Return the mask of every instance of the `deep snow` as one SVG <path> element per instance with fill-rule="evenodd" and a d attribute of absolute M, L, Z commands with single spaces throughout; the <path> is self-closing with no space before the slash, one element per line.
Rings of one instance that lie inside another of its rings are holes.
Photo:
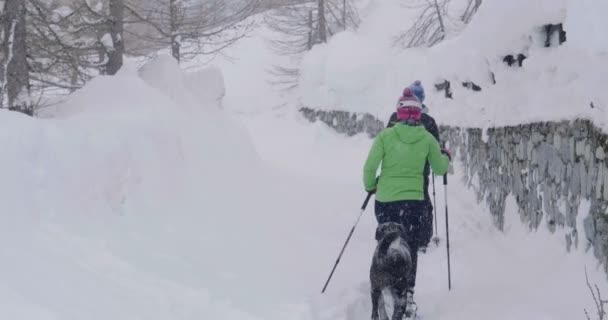
<path fill-rule="evenodd" d="M 421 255 L 416 297 L 422 319 L 567 319 L 584 318 L 583 308 L 593 311 L 593 303 L 585 283 L 584 271 L 587 267 L 592 282 L 597 283 L 603 292 L 608 290 L 604 275 L 592 253 L 585 253 L 584 244 L 575 252 L 567 253 L 564 233 L 551 234 L 543 229 L 532 233 L 521 225 L 513 198 L 508 201 L 505 233 L 498 232 L 493 225 L 488 211 L 462 183 L 460 165 L 456 164 L 448 185 L 453 289 L 448 293 L 446 250 L 444 246 L 430 249 L 429 254 Z M 329 172 L 323 181 L 332 180 L 347 181 L 354 186 L 347 207 L 340 218 L 318 221 L 317 229 L 326 224 L 336 224 L 334 234 L 318 256 L 318 262 L 327 269 L 311 277 L 306 296 L 282 317 L 303 320 L 321 320 L 328 319 L 361 320 L 368 319 L 371 311 L 368 274 L 374 247 L 373 235 L 375 226 L 372 207 L 365 213 L 325 295 L 319 293 L 352 224 L 355 220 L 364 195 L 360 185 L 360 171 L 371 141 L 361 136 L 354 139 L 343 138 L 321 126 L 306 127 L 297 125 L 299 120 L 262 115 L 246 120 L 257 148 L 271 155 L 282 154 L 274 158 L 274 166 L 309 176 L 311 172 Z M 445 246 L 444 195 L 442 181 L 436 179 L 439 233 Z M 260 129 L 273 122 L 284 124 L 280 128 L 283 136 L 298 137 L 291 149 L 280 144 L 281 137 L 272 136 Z M 310 162 L 308 154 L 320 154 L 323 158 Z M 331 143 L 333 139 L 343 139 L 340 145 Z M 333 150 L 326 147 L 322 141 L 328 141 Z M 306 262 L 304 269 L 317 262 Z M 579 225 L 585 215 L 580 214 Z M 339 190 L 329 189 L 332 194 Z M 323 153 L 316 153 L 323 147 Z"/>
<path fill-rule="evenodd" d="M 374 218 L 368 208 L 325 295 L 319 292 L 364 197 L 358 175 L 371 141 L 363 137 L 344 138 L 321 126 L 309 126 L 293 115 L 277 116 L 277 111 L 244 117 L 247 130 L 240 127 L 214 105 L 198 106 L 186 103 L 189 90 L 179 86 L 179 72 L 167 61 L 159 60 L 148 65 L 150 74 L 164 73 L 167 87 L 128 70 L 111 81 L 100 77 L 65 106 L 70 113 L 54 119 L 40 120 L 0 111 L 2 145 L 6 151 L 2 159 L 0 257 L 0 319 L 303 319 L 367 319 L 370 311 L 368 292 L 368 267 L 374 247 Z M 449 180 L 454 291 L 447 293 L 445 248 L 435 248 L 421 258 L 417 298 L 422 319 L 466 319 L 488 317 L 495 319 L 573 319 L 592 306 L 584 281 L 583 267 L 587 265 L 592 279 L 605 291 L 604 277 L 591 254 L 567 254 L 559 236 L 521 231 L 515 217 L 507 234 L 496 232 L 487 213 L 459 182 L 458 174 Z M 441 188 L 438 184 L 438 207 L 443 208 Z M 112 109 L 103 111 L 107 103 L 115 103 Z M 77 108 L 85 100 L 90 108 Z M 116 95 L 106 95 L 108 89 L 115 90 Z"/>
<path fill-rule="evenodd" d="M 278 93 L 267 81 L 267 68 L 279 59 L 265 47 L 264 30 L 234 46 L 233 51 L 250 54 L 216 62 L 219 68 L 183 74 L 170 59 L 162 57 L 139 70 L 129 65 L 115 78 L 98 78 L 57 108 L 52 119 L 35 119 L 0 110 L 0 178 L 0 319 L 226 319 L 367 320 L 370 312 L 368 275 L 375 223 L 370 207 L 364 215 L 325 295 L 319 293 L 363 201 L 361 169 L 371 141 L 363 136 L 344 138 L 320 124 L 307 124 L 294 110 L 302 100 Z M 593 303 L 584 281 L 585 265 L 592 281 L 608 292 L 605 275 L 583 244 L 576 252 L 566 253 L 563 235 L 523 230 L 512 202 L 508 208 L 507 233 L 499 233 L 492 225 L 489 213 L 460 182 L 460 169 L 457 163 L 449 187 L 453 290 L 447 293 L 445 247 L 433 248 L 421 258 L 416 298 L 422 319 L 563 319 L 584 318 L 583 307 L 593 312 Z M 344 34 L 334 40 L 336 44 L 359 41 L 365 49 L 336 65 L 331 62 L 317 87 L 332 82 L 345 86 L 339 96 L 361 102 L 361 107 L 378 106 L 377 114 L 385 117 L 402 85 L 425 71 L 406 66 L 385 78 L 393 58 L 386 60 L 355 35 Z M 467 105 L 441 107 L 430 97 L 432 112 L 444 121 L 466 121 L 456 110 Z M 379 23 L 361 27 L 383 31 L 380 13 L 395 9 L 370 0 L 367 20 Z M 443 186 L 438 185 L 439 232 L 443 235 Z M 414 50 L 404 54 L 421 66 L 430 65 L 415 57 L 427 57 L 432 52 Z M 589 73 L 576 73 L 584 78 L 601 77 L 601 66 L 589 65 Z M 565 54 L 582 48 L 565 48 L 537 59 Z M 554 91 L 565 90 L 561 70 Z M 488 120 L 480 113 L 469 121 L 470 125 Z M 604 58 L 594 52 L 586 62 L 602 62 Z M 511 83 L 516 91 L 526 87 L 514 78 Z M 351 73 L 350 64 L 364 71 Z M 378 62 L 368 67 L 366 57 Z M 550 72 L 538 76 L 549 79 Z M 537 66 L 545 72 L 551 67 Z M 512 122 L 520 118 L 499 119 Z"/>
<path fill-rule="evenodd" d="M 604 129 L 608 128 L 608 96 L 603 88 L 608 72 L 608 41 L 603 34 L 608 25 L 597 13 L 605 10 L 605 1 L 597 0 L 512 0 L 485 0 L 471 23 L 458 34 L 432 48 L 417 48 L 406 50 L 394 47 L 391 40 L 402 31 L 408 20 L 398 18 L 411 16 L 411 9 L 401 6 L 399 1 L 372 1 L 359 30 L 339 33 L 328 44 L 316 47 L 303 58 L 300 85 L 293 99 L 300 105 L 317 108 L 368 112 L 383 118 L 392 110 L 402 89 L 417 79 L 422 80 L 427 90 L 427 103 L 440 123 L 463 126 L 482 127 L 512 125 L 526 122 L 583 118 L 591 119 Z M 568 42 L 558 47 L 555 39 L 552 48 L 544 48 L 543 24 L 564 22 Z M 505 55 L 523 53 L 528 57 L 523 68 L 508 67 L 502 60 Z M 454 99 L 447 99 L 433 87 L 446 79 L 451 81 Z M 482 87 L 482 92 L 474 92 L 463 87 L 462 82 L 472 81 Z M 492 84 L 491 72 L 498 83 Z"/>

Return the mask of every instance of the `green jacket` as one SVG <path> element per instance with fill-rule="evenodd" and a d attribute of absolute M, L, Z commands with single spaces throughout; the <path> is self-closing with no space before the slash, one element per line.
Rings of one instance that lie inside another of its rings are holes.
<path fill-rule="evenodd" d="M 363 178 L 366 191 L 376 190 L 376 200 L 382 202 L 388 202 L 404 200 L 424 200 L 423 185 L 423 173 L 427 158 L 435 175 L 446 175 L 449 165 L 449 158 L 441 153 L 439 145 L 435 138 L 421 126 L 411 126 L 400 123 L 393 127 L 385 129 L 376 137 L 364 166 L 364 173 Z M 377 186 L 376 184 L 376 172 L 381 163 L 382 166 Z"/>

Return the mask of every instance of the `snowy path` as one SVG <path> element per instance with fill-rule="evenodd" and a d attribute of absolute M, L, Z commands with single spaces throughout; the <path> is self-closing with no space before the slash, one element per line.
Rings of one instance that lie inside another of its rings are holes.
<path fill-rule="evenodd" d="M 564 236 L 541 231 L 532 234 L 526 231 L 518 220 L 513 199 L 508 203 L 507 234 L 499 233 L 492 225 L 491 218 L 482 205 L 478 205 L 472 192 L 464 187 L 456 164 L 455 175 L 451 176 L 449 188 L 450 230 L 452 253 L 452 292 L 447 291 L 446 247 L 433 248 L 420 258 L 417 293 L 416 297 L 422 319 L 584 319 L 583 307 L 593 312 L 592 301 L 585 283 L 584 272 L 585 264 L 593 282 L 597 282 L 603 290 L 607 290 L 602 272 L 597 270 L 597 263 L 591 255 L 580 252 L 566 254 Z M 315 244 L 315 248 L 291 248 L 307 252 L 306 260 L 287 272 L 304 279 L 306 284 L 301 292 L 303 300 L 279 314 L 277 319 L 284 318 L 304 320 L 368 320 L 371 308 L 369 297 L 368 269 L 374 248 L 373 233 L 374 228 L 373 207 L 369 207 L 351 242 L 325 295 L 320 295 L 320 289 L 355 218 L 363 195 L 359 185 L 360 166 L 371 142 L 365 138 L 344 139 L 329 132 L 320 126 L 306 129 L 304 124 L 283 118 L 275 122 L 261 115 L 259 120 L 246 120 L 263 159 L 268 158 L 276 166 L 309 176 L 316 175 L 332 181 L 342 181 L 347 187 L 339 192 L 330 189 L 323 199 L 327 204 L 343 201 L 348 203 L 338 206 L 346 211 L 335 214 L 335 207 L 328 205 L 329 212 L 309 216 L 311 220 L 303 221 L 303 231 L 323 240 L 324 245 Z M 441 179 L 437 179 L 437 201 L 440 237 L 445 240 L 443 188 Z M 292 148 L 280 144 L 281 137 L 271 134 L 269 127 L 293 138 Z M 347 195 L 341 197 L 335 196 L 346 191 Z M 308 130 L 307 136 L 299 130 Z"/>

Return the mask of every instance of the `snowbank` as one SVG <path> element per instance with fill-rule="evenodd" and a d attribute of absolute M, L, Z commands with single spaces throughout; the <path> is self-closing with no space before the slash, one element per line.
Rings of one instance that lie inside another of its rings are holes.
<path fill-rule="evenodd" d="M 608 128 L 608 96 L 602 88 L 608 74 L 608 42 L 602 34 L 606 23 L 592 12 L 601 12 L 604 5 L 601 1 L 534 1 L 520 0 L 512 1 L 490 0 L 483 3 L 474 19 L 460 35 L 451 38 L 432 48 L 415 48 L 404 51 L 390 46 L 388 41 L 402 31 L 396 28 L 394 21 L 373 15 L 384 14 L 389 9 L 407 16 L 409 9 L 390 3 L 375 3 L 381 8 L 368 13 L 372 16 L 364 21 L 360 32 L 339 34 L 326 45 L 314 48 L 303 60 L 299 91 L 296 98 L 300 105 L 316 108 L 368 112 L 383 118 L 393 110 L 396 99 L 403 88 L 417 79 L 421 79 L 427 90 L 427 104 L 438 121 L 445 124 L 482 127 L 519 124 L 523 122 L 570 119 L 579 117 L 592 119 L 604 129 Z M 568 41 L 562 46 L 544 47 L 545 37 L 542 28 L 545 24 L 564 22 Z M 523 53 L 528 57 L 523 68 L 508 67 L 502 60 L 505 55 Z M 454 99 L 446 99 L 433 85 L 446 79 L 451 81 Z M 482 87 L 482 92 L 475 92 L 463 87 L 462 82 L 472 81 Z M 384 30 L 384 34 L 376 32 L 372 33 L 366 30 Z M 493 84 L 492 73 L 498 83 Z"/>
<path fill-rule="evenodd" d="M 185 84 L 187 77 L 170 61 L 162 58 L 146 65 L 139 73 L 129 67 L 116 77 L 97 78 L 58 108 L 57 118 L 44 120 L 30 118 L 14 112 L 0 111 L 0 144 L 3 150 L 0 162 L 0 295 L 0 319 L 195 319 L 208 318 L 231 319 L 255 319 L 231 304 L 218 284 L 229 263 L 219 261 L 217 240 L 243 232 L 257 224 L 242 218 L 247 203 L 255 201 L 248 196 L 261 179 L 258 175 L 261 167 L 254 150 L 244 132 L 216 107 L 197 103 L 197 93 L 189 89 L 194 83 Z M 247 225 L 227 227 L 238 215 Z M 264 269 L 259 264 L 250 263 L 249 270 Z M 244 249 L 235 241 L 228 241 L 237 250 Z M 234 203 L 236 196 L 243 202 Z"/>
<path fill-rule="evenodd" d="M 248 135 L 218 106 L 202 104 L 198 99 L 202 86 L 189 80 L 170 59 L 160 58 L 137 70 L 128 66 L 116 77 L 96 79 L 57 108 L 54 118 L 42 120 L 0 110 L 0 144 L 3 150 L 0 165 L 0 319 L 30 320 L 65 319 L 118 320 L 283 319 L 291 304 L 320 291 L 319 278 L 324 277 L 336 249 L 327 243 L 340 243 L 352 216 L 353 200 L 361 196 L 360 183 L 336 182 L 338 175 L 352 173 L 344 163 L 358 167 L 351 148 L 342 138 L 321 127 L 319 137 L 306 136 L 308 125 L 302 120 L 295 126 L 289 121 L 260 123 L 262 131 L 277 142 L 254 150 Z M 300 169 L 303 175 L 282 172 L 276 168 L 284 160 L 291 161 L 286 167 Z M 256 152 L 275 150 L 265 156 L 274 160 L 271 164 L 261 163 Z M 264 100 L 249 100 L 250 105 L 262 106 Z M 341 163 L 344 169 L 336 174 L 335 163 Z M 331 143 L 322 144 L 330 133 L 333 138 Z M 332 151 L 350 151 L 338 156 Z M 241 99 L 240 92 L 227 90 Z"/>

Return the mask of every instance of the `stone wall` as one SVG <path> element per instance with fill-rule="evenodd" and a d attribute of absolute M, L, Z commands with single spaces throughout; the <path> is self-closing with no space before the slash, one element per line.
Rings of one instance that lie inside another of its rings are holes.
<path fill-rule="evenodd" d="M 365 113 L 352 113 L 344 111 L 325 111 L 306 108 L 301 108 L 300 111 L 306 119 L 312 122 L 321 121 L 338 132 L 351 136 L 361 133 L 366 133 L 370 138 L 375 137 L 376 134 L 383 129 L 385 125 L 383 121 L 379 120 L 372 115 Z"/>
<path fill-rule="evenodd" d="M 593 248 L 595 255 L 605 263 L 608 256 L 608 221 L 606 213 L 608 206 L 608 169 L 605 152 L 608 146 L 608 136 L 595 127 L 590 121 L 576 120 L 572 121 L 536 123 L 510 127 L 492 128 L 483 133 L 481 129 L 441 127 L 441 136 L 456 151 L 465 168 L 465 178 L 468 186 L 474 188 L 479 200 L 485 201 L 499 229 L 504 226 L 505 199 L 511 194 L 519 205 L 521 220 L 533 229 L 545 225 L 552 233 L 558 228 L 565 229 L 568 248 L 580 245 Z M 580 212 L 579 208 L 582 200 L 587 200 L 591 205 L 589 212 Z M 579 213 L 584 215 L 584 230 L 578 230 L 576 224 Z"/>
<path fill-rule="evenodd" d="M 605 155 L 608 150 L 608 136 L 587 120 L 534 123 L 510 127 L 490 128 L 485 131 L 477 128 L 460 128 L 445 126 L 440 127 L 441 137 L 464 165 L 466 184 L 476 193 L 478 200 L 486 203 L 498 228 L 502 229 L 504 225 L 505 205 L 507 196 L 512 195 L 518 204 L 521 220 L 533 230 L 545 225 L 552 233 L 559 229 L 565 230 L 567 247 L 580 246 L 593 249 L 597 258 L 608 267 L 608 163 Z M 364 132 L 372 138 L 384 127 L 384 123 L 370 115 L 354 115 L 340 111 L 309 111 L 301 111 L 311 121 L 321 120 L 338 131 L 351 135 Z M 579 207 L 584 199 L 591 204 L 589 212 L 580 212 Z M 577 224 L 578 214 L 584 214 L 584 230 L 579 230 Z"/>

